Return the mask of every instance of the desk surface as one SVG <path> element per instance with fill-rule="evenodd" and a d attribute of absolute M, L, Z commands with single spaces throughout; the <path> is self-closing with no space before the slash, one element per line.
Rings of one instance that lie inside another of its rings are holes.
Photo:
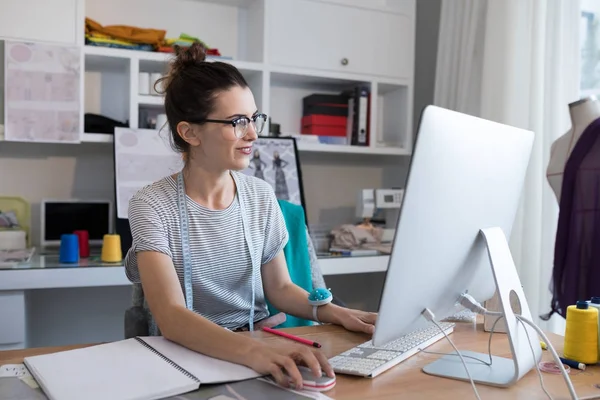
<path fill-rule="evenodd" d="M 398 399 L 402 394 L 407 395 L 412 399 L 444 400 L 449 399 L 470 399 L 475 397 L 469 383 L 430 376 L 422 372 L 420 368 L 439 357 L 431 354 L 419 353 L 374 379 L 353 377 L 337 374 L 337 386 L 326 394 L 335 399 L 376 399 Z M 367 336 L 351 333 L 335 326 L 293 328 L 289 332 L 320 342 L 326 355 L 331 357 L 367 340 Z M 481 398 L 486 400 L 497 399 L 547 399 L 541 388 L 536 370 L 532 370 L 516 385 L 510 388 L 495 388 L 482 385 L 477 385 Z M 451 337 L 459 349 L 487 352 L 488 334 L 483 331 L 482 324 L 460 323 Z M 600 383 L 600 367 L 589 367 L 585 372 L 572 371 L 571 378 L 579 397 L 600 395 L 600 389 L 594 386 Z M 30 349 L 0 352 L 0 365 L 11 363 L 21 363 L 24 357 L 86 346 L 76 345 L 74 346 Z M 545 386 L 555 399 L 569 399 L 568 392 L 561 376 L 543 373 Z M 500 356 L 509 356 L 508 342 L 505 334 L 495 334 L 492 341 L 492 354 Z M 437 352 L 452 352 L 452 347 L 443 339 L 426 350 Z M 246 333 L 262 340 L 288 340 L 262 332 Z M 548 335 L 560 355 L 562 350 L 562 336 Z M 551 354 L 545 350 L 543 356 L 545 360 L 551 360 Z"/>

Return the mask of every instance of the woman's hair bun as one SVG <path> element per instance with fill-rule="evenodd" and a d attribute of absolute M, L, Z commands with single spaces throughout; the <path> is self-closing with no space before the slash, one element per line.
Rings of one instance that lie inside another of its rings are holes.
<path fill-rule="evenodd" d="M 189 46 L 185 46 L 174 45 L 175 56 L 170 63 L 169 72 L 155 83 L 155 89 L 158 93 L 165 94 L 174 77 L 178 75 L 187 68 L 196 66 L 206 60 L 206 54 L 207 48 L 199 42 L 195 42 Z"/>
<path fill-rule="evenodd" d="M 175 45 L 174 48 L 176 56 L 174 63 L 178 66 L 183 67 L 193 65 L 205 61 L 206 57 L 206 53 L 207 49 L 199 42 L 194 42 L 191 46 L 185 47 Z"/>

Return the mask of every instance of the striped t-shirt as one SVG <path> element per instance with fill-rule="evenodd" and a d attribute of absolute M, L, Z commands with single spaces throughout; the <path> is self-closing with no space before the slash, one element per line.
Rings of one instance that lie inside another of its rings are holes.
<path fill-rule="evenodd" d="M 239 199 L 243 198 L 245 211 L 245 222 L 249 230 L 254 250 L 262 264 L 268 263 L 283 249 L 288 239 L 288 234 L 280 208 L 271 186 L 264 181 L 238 172 L 232 172 L 237 188 L 233 203 L 224 210 L 210 210 L 186 196 L 189 224 L 189 237 L 192 269 L 193 305 L 194 311 L 215 323 L 227 328 L 234 329 L 249 324 L 251 301 L 252 264 L 242 225 L 242 215 Z M 130 201 L 128 214 L 133 243 L 125 258 L 126 275 L 134 283 L 140 283 L 136 253 L 142 251 L 154 251 L 163 253 L 171 257 L 183 291 L 184 277 L 176 178 L 169 176 L 145 187 L 135 194 Z M 260 268 L 257 268 L 255 279 L 255 322 L 269 315 L 263 288 Z"/>

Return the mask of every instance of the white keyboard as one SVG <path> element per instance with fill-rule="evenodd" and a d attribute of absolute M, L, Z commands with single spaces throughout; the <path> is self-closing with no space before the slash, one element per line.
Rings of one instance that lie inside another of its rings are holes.
<path fill-rule="evenodd" d="M 423 350 L 438 341 L 444 338 L 444 334 L 433 324 L 431 324 L 425 328 L 417 330 L 384 345 L 377 347 L 373 346 L 371 341 L 368 341 L 329 359 L 331 365 L 336 373 L 354 375 L 372 378 L 384 372 L 415 354 L 421 349 Z M 446 322 L 438 323 L 447 335 L 452 333 L 455 325 L 454 323 Z"/>

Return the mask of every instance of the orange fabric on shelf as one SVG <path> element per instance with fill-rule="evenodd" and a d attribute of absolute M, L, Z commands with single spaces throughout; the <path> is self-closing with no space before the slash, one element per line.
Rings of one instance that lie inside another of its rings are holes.
<path fill-rule="evenodd" d="M 159 46 L 163 41 L 167 31 L 148 28 L 140 28 L 132 26 L 122 25 L 103 26 L 91 19 L 86 17 L 86 24 L 85 29 L 87 33 L 97 32 L 114 38 L 137 44 L 149 44 Z"/>

